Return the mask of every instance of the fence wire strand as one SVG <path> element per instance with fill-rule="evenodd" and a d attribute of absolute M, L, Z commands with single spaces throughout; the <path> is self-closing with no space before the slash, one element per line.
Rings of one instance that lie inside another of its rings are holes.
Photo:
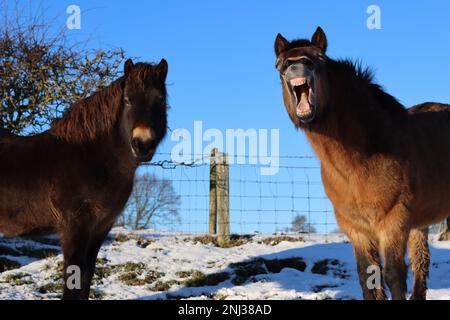
<path fill-rule="evenodd" d="M 268 176 L 261 175 L 261 168 L 269 166 L 265 164 L 251 163 L 251 156 L 245 156 L 246 162 L 237 163 L 238 158 L 242 160 L 242 156 L 236 155 L 229 155 L 229 195 L 231 232 L 240 234 L 281 232 L 286 233 L 320 233 L 327 234 L 337 229 L 331 204 L 325 194 L 321 180 L 319 161 L 314 156 L 306 155 L 284 155 L 278 157 L 279 162 L 277 174 Z M 207 233 L 209 229 L 209 189 L 210 157 L 202 155 L 191 155 L 187 157 L 188 161 L 170 161 L 171 155 L 167 153 L 160 153 L 155 161 L 141 165 L 141 171 L 153 173 L 160 178 L 171 180 L 176 193 L 181 197 L 181 205 L 179 211 L 181 219 L 179 224 L 160 222 L 155 228 L 165 229 L 190 233 Z M 306 220 L 303 226 L 293 226 L 292 221 L 299 216 L 304 216 Z"/>

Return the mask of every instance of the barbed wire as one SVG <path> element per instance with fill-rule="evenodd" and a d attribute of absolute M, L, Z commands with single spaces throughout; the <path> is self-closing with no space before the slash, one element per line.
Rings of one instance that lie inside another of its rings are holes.
<path fill-rule="evenodd" d="M 160 167 L 164 169 L 175 169 L 178 167 L 190 167 L 205 166 L 209 165 L 208 163 L 184 162 L 177 162 L 170 160 L 161 160 L 163 161 L 149 162 L 140 164 L 140 166 L 151 166 Z"/>
<path fill-rule="evenodd" d="M 188 162 L 178 162 L 170 160 L 164 160 L 160 161 L 144 163 L 140 164 L 140 166 L 153 166 L 160 167 L 164 169 L 175 169 L 178 167 L 195 167 L 210 166 L 210 163 Z M 288 166 L 278 165 L 277 168 L 280 169 L 319 169 L 319 167 L 314 165 L 310 166 Z M 256 164 L 236 163 L 234 164 L 229 162 L 228 166 L 238 165 L 242 165 L 250 167 L 264 167 L 267 165 Z"/>
<path fill-rule="evenodd" d="M 250 155 L 230 154 L 228 152 L 227 156 L 229 159 L 232 158 L 237 158 L 260 159 L 267 159 L 277 157 L 275 158 L 284 159 L 313 159 L 317 160 L 317 158 L 313 155 L 276 155 L 278 156 L 270 155 Z M 184 155 L 187 158 L 206 159 L 210 159 L 212 155 L 208 154 L 195 153 L 192 153 Z M 166 157 L 169 156 L 173 156 L 178 154 L 160 152 L 158 155 Z"/>

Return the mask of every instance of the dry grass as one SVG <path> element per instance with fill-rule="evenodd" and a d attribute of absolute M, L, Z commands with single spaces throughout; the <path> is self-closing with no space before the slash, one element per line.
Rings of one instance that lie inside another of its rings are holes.
<path fill-rule="evenodd" d="M 281 236 L 275 236 L 266 238 L 258 242 L 258 243 L 263 244 L 274 246 L 284 241 L 291 242 L 303 242 L 305 241 L 303 237 L 294 237 L 283 235 Z"/>
<path fill-rule="evenodd" d="M 58 293 L 60 297 L 61 296 L 64 288 L 64 286 L 62 282 L 50 282 L 48 283 L 43 285 L 38 288 L 37 291 L 42 294 L 53 293 Z"/>
<path fill-rule="evenodd" d="M 158 279 L 164 276 L 164 273 L 159 272 L 152 270 L 147 270 L 145 264 L 141 263 L 127 262 L 127 263 L 120 265 L 113 266 L 114 269 L 119 269 L 121 273 L 118 278 L 122 282 L 127 285 L 132 286 L 140 286 L 153 283 Z"/>
<path fill-rule="evenodd" d="M 170 289 L 173 285 L 177 285 L 181 284 L 181 282 L 176 280 L 171 280 L 167 281 L 157 281 L 152 288 L 149 289 L 152 291 L 158 291 L 162 292 L 170 290 Z"/>
<path fill-rule="evenodd" d="M 195 244 L 200 243 L 206 245 L 211 245 L 222 248 L 228 248 L 241 246 L 246 244 L 252 241 L 253 236 L 249 235 L 232 235 L 230 236 L 230 240 L 223 244 L 220 244 L 218 240 L 217 236 L 208 235 L 204 235 L 202 236 L 198 236 L 191 238 L 186 238 L 185 241 L 191 241 Z"/>
<path fill-rule="evenodd" d="M 116 234 L 116 235 L 114 239 L 114 241 L 119 242 L 125 242 L 131 240 L 131 237 L 128 235 L 120 233 Z"/>
<path fill-rule="evenodd" d="M 155 241 L 156 240 L 151 239 L 147 239 L 141 236 L 132 234 L 127 235 L 122 233 L 119 233 L 115 236 L 114 241 L 120 242 L 124 242 L 132 240 L 134 240 L 136 241 L 136 245 L 141 248 L 145 248 Z"/>
<path fill-rule="evenodd" d="M 19 272 L 15 273 L 12 273 L 5 276 L 4 281 L 5 282 L 15 286 L 28 285 L 33 283 L 32 278 L 31 280 L 30 274 L 23 272 Z"/>
<path fill-rule="evenodd" d="M 218 284 L 227 280 L 230 278 L 230 274 L 226 272 L 222 272 L 210 274 L 207 275 L 199 271 L 194 271 L 190 278 L 183 282 L 186 287 L 194 287 L 211 286 L 218 285 Z"/>
<path fill-rule="evenodd" d="M 154 291 L 168 291 L 174 285 L 183 285 L 187 287 L 193 287 L 214 286 L 219 284 L 229 279 L 230 278 L 230 274 L 226 272 L 222 272 L 209 274 L 204 274 L 203 272 L 196 270 L 190 270 L 186 271 L 179 271 L 175 273 L 176 276 L 186 280 L 181 280 L 157 281 L 154 286 L 149 290 Z"/>
<path fill-rule="evenodd" d="M 195 271 L 196 270 L 189 270 L 187 271 L 179 271 L 175 272 L 175 275 L 180 278 L 187 278 L 193 275 Z"/>

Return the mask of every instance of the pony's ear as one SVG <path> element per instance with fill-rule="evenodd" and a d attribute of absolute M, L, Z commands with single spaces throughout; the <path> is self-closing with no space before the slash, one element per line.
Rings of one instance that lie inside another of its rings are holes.
<path fill-rule="evenodd" d="M 167 76 L 168 70 L 168 64 L 166 60 L 164 59 L 162 59 L 156 67 L 156 71 L 159 77 L 163 80 L 165 80 Z"/>
<path fill-rule="evenodd" d="M 315 46 L 322 50 L 322 51 L 324 54 L 327 48 L 327 41 L 326 36 L 322 28 L 319 25 L 316 30 L 311 39 L 311 43 Z"/>
<path fill-rule="evenodd" d="M 129 73 L 131 69 L 134 65 L 133 61 L 131 60 L 133 59 L 127 59 L 124 65 L 124 71 L 125 75 L 129 74 Z"/>
<path fill-rule="evenodd" d="M 286 39 L 279 33 L 278 34 L 275 41 L 275 52 L 277 56 L 290 44 L 290 42 Z"/>

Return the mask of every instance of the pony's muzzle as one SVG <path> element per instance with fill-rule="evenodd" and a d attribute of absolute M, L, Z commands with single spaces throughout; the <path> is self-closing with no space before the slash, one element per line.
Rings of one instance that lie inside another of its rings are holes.
<path fill-rule="evenodd" d="M 136 127 L 133 131 L 133 135 L 131 143 L 131 146 L 134 154 L 139 161 L 149 161 L 153 155 L 156 149 L 157 144 L 155 139 L 155 135 L 152 129 L 145 127 Z"/>

